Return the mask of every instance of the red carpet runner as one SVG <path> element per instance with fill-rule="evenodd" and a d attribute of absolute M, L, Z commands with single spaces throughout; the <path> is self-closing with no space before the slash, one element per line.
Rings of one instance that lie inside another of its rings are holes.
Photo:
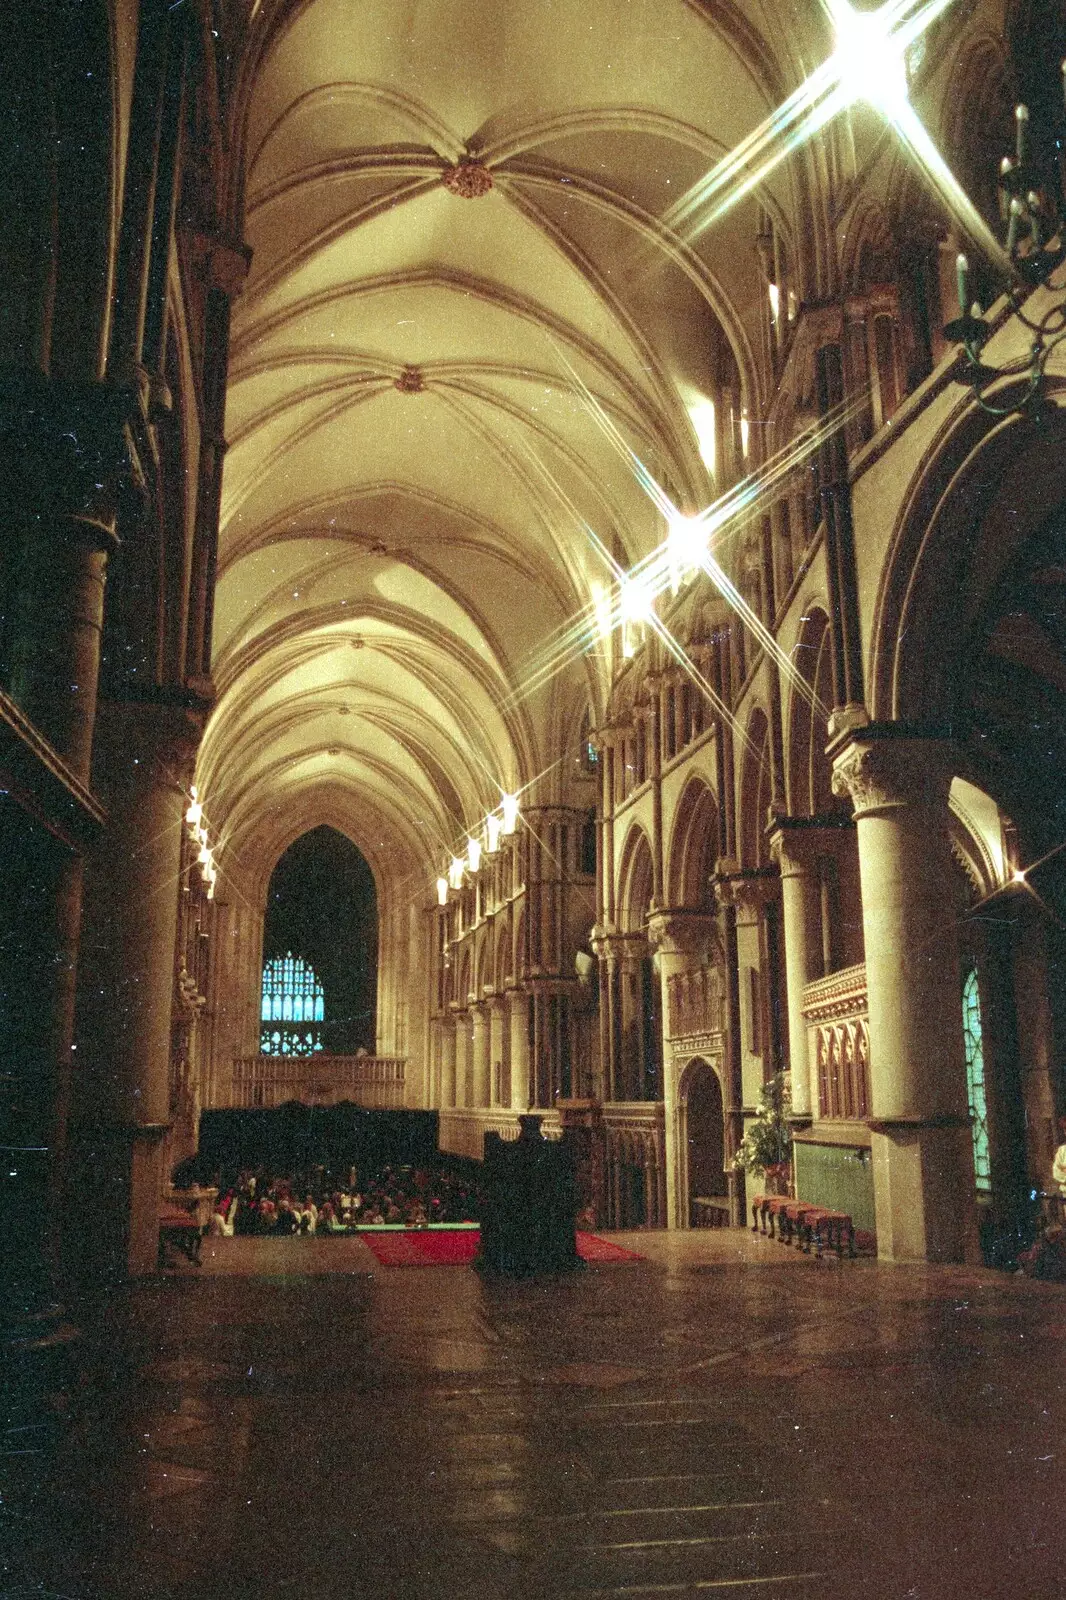
<path fill-rule="evenodd" d="M 454 1231 L 413 1229 L 409 1231 L 363 1232 L 359 1235 L 381 1264 L 387 1267 L 449 1265 L 465 1265 L 472 1262 L 479 1246 L 480 1230 L 468 1229 Z M 577 1251 L 583 1260 L 591 1262 L 625 1262 L 644 1259 L 637 1254 L 591 1234 L 577 1232 Z"/>

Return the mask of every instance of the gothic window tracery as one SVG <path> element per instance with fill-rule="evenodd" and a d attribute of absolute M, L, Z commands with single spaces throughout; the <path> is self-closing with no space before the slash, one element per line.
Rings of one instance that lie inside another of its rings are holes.
<path fill-rule="evenodd" d="M 267 1055 L 310 1055 L 323 1048 L 321 1028 L 312 1025 L 324 1022 L 324 989 L 310 964 L 301 957 L 294 957 L 290 951 L 283 957 L 275 958 L 265 963 L 262 982 L 260 1052 Z"/>

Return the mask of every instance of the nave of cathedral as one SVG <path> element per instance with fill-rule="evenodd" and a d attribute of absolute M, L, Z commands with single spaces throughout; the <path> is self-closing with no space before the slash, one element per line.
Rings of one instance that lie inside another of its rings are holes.
<path fill-rule="evenodd" d="M 212 1119 L 286 1113 L 427 1117 L 442 1157 L 474 1163 L 529 1110 L 572 1152 L 582 1226 L 670 1242 L 710 1221 L 735 1242 L 763 1188 L 852 1221 L 866 1251 L 856 1283 L 1005 1284 L 1039 1229 L 1062 1221 L 1053 1161 L 1066 1106 L 1066 503 L 1061 228 L 1066 22 L 1055 0 L 528 0 L 54 0 L 33 0 L 9 20 L 1 68 L 12 132 L 0 182 L 0 1064 L 3 1340 L 16 1431 L 77 1378 L 103 1294 L 149 1304 L 165 1211 L 218 1188 L 201 1140 Z M 759 1153 L 760 1102 L 783 1096 L 778 1158 Z M 317 943 L 275 913 L 291 887 Z"/>

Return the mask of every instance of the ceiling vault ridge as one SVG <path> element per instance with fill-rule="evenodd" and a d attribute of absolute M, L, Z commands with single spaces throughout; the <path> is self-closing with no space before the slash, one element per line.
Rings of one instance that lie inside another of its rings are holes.
<path fill-rule="evenodd" d="M 401 148 L 377 146 L 366 146 L 331 156 L 294 169 L 258 191 L 249 203 L 245 218 L 250 221 L 272 205 L 296 193 L 352 178 L 386 174 L 429 180 L 434 184 L 455 169 L 433 151 L 419 147 Z"/>
<path fill-rule="evenodd" d="M 499 411 L 550 445 L 566 458 L 578 476 L 588 480 L 588 488 L 597 498 L 606 499 L 601 480 L 591 462 L 581 455 L 570 445 L 562 429 L 541 421 L 538 414 L 531 414 L 514 401 L 494 391 L 469 382 L 451 382 L 441 386 L 441 390 L 451 396 L 460 395 L 476 401 L 487 408 Z M 594 396 L 604 411 L 622 421 L 645 450 L 656 450 L 669 457 L 673 440 L 667 435 L 653 429 L 650 423 L 639 422 L 628 416 L 618 408 L 606 403 L 598 396 Z M 550 381 L 570 398 L 573 393 L 557 375 Z M 611 513 L 616 517 L 622 515 L 617 509 Z"/>
<path fill-rule="evenodd" d="M 744 324 L 719 280 L 699 254 L 658 218 L 591 179 L 578 177 L 568 181 L 568 189 L 589 204 L 617 217 L 650 242 L 693 283 L 713 310 L 733 348 L 749 391 L 753 392 L 757 384 L 759 368 Z M 597 269 L 572 247 L 566 250 L 583 275 L 607 300 L 616 316 L 632 324 L 632 317 L 607 290 Z M 534 187 L 555 182 L 552 175 L 531 170 L 524 175 Z M 541 212 L 524 201 L 546 230 L 555 228 Z M 555 242 L 561 248 L 566 236 L 557 230 Z M 500 174 L 500 188 L 508 188 L 507 174 Z M 674 387 L 667 377 L 665 382 L 673 395 Z"/>
<path fill-rule="evenodd" d="M 404 769 L 384 759 L 379 747 L 369 747 L 351 737 L 309 744 L 297 750 L 288 750 L 263 766 L 261 757 L 292 732 L 329 713 L 326 709 L 308 716 L 307 707 L 316 697 L 313 691 L 306 691 L 275 710 L 269 719 L 229 736 L 225 757 L 212 771 L 213 794 L 224 797 L 255 785 L 266 767 L 274 768 L 278 762 L 289 769 L 335 750 L 356 764 L 365 763 L 377 770 L 398 774 Z M 423 780 L 423 786 L 440 799 L 444 810 L 449 810 L 440 790 L 485 795 L 484 776 L 477 763 L 470 760 L 462 745 L 417 707 L 405 707 L 406 717 L 395 722 L 364 712 L 362 718 L 388 734 L 404 753 Z M 437 749 L 429 736 L 417 741 L 412 734 L 416 727 L 436 737 Z"/>
<path fill-rule="evenodd" d="M 235 855 L 239 874 L 253 886 L 252 899 L 265 900 L 269 879 L 279 859 L 296 839 L 320 825 L 332 826 L 361 850 L 375 877 L 379 898 L 379 914 L 385 914 L 383 901 L 394 900 L 418 877 L 432 873 L 438 857 L 434 841 L 427 841 L 415 824 L 382 809 L 365 791 L 354 805 L 351 783 L 333 777 L 321 783 L 304 783 L 290 795 L 290 805 L 281 813 L 268 805 L 238 818 L 227 850 L 231 860 Z M 398 844 L 408 859 L 401 862 L 399 877 L 391 854 Z M 379 837 L 382 833 L 392 837 L 393 845 Z"/>
<path fill-rule="evenodd" d="M 340 396 L 371 389 L 374 394 L 358 393 L 357 399 L 387 396 L 409 366 L 381 361 L 381 372 L 358 372 L 342 379 L 330 378 L 317 381 L 271 402 L 235 429 L 228 442 L 231 451 L 248 442 L 260 430 L 268 427 L 287 411 L 328 396 Z M 474 395 L 543 432 L 549 431 L 504 396 L 454 381 L 459 375 L 477 373 L 548 385 L 572 395 L 571 385 L 559 373 L 501 362 L 470 361 L 421 362 L 417 369 L 423 380 L 419 393 L 447 388 Z M 644 417 L 633 417 L 608 395 L 594 395 L 599 405 L 637 435 L 669 456 L 677 443 L 670 435 L 655 429 L 646 406 Z M 333 408 L 325 408 L 305 425 L 309 432 L 334 420 Z M 247 374 L 242 374 L 240 381 L 247 381 Z"/>
<path fill-rule="evenodd" d="M 357 369 L 351 376 L 319 380 L 273 403 L 251 417 L 230 435 L 229 448 L 234 448 L 262 426 L 267 426 L 287 409 L 336 390 L 376 382 L 384 395 L 412 366 L 369 354 L 358 357 L 360 361 L 373 361 L 379 369 L 373 373 L 351 363 Z M 496 360 L 489 358 L 443 358 L 419 362 L 416 369 L 424 381 L 420 393 L 442 381 L 446 383 L 470 373 L 548 386 L 572 395 L 572 385 L 557 369 L 539 368 L 527 362 Z M 343 364 L 340 352 L 330 353 L 329 347 L 321 347 L 317 352 L 304 354 L 298 348 L 260 359 L 256 364 L 239 367 L 234 383 L 246 383 L 257 377 L 284 371 L 302 363 L 328 365 Z M 650 410 L 645 404 L 638 412 L 628 411 L 608 393 L 597 393 L 587 384 L 601 408 L 638 435 L 667 452 L 667 435 L 656 434 L 650 420 Z M 493 403 L 508 405 L 503 397 L 492 395 Z M 484 398 L 492 391 L 481 391 Z"/>
<path fill-rule="evenodd" d="M 281 513 L 255 525 L 241 541 L 231 540 L 224 554 L 220 552 L 218 571 L 220 577 L 248 555 L 288 539 L 334 537 L 357 544 L 378 542 L 380 534 L 365 533 L 326 523 L 298 526 L 297 519 L 306 515 L 317 515 L 332 506 L 346 507 L 350 504 L 392 494 L 434 511 L 445 511 L 478 529 L 487 537 L 485 546 L 469 538 L 463 543 L 479 550 L 487 548 L 487 539 L 494 536 L 501 546 L 495 553 L 506 559 L 514 559 L 514 543 L 501 525 L 474 509 L 426 487 L 404 479 L 371 479 L 340 492 L 334 490 L 298 501 Z M 532 577 L 534 570 L 516 563 L 516 569 Z"/>
<path fill-rule="evenodd" d="M 224 531 L 233 518 L 269 477 L 279 461 L 296 449 L 323 428 L 359 406 L 367 404 L 389 388 L 387 380 L 381 384 L 359 385 L 353 393 L 346 388 L 331 405 L 325 406 L 264 453 L 257 462 L 251 465 L 246 476 L 231 488 L 226 485 L 219 527 Z M 241 442 L 247 444 L 250 435 Z M 329 392 L 336 393 L 336 385 Z"/>
<path fill-rule="evenodd" d="M 490 624 L 482 609 L 474 605 L 462 590 L 443 575 L 408 553 L 401 561 L 394 556 L 395 561 L 441 591 L 472 624 L 484 642 L 497 665 L 502 679 L 509 680 L 510 673 L 505 667 L 508 657 L 497 632 Z M 303 569 L 299 575 L 288 575 L 276 584 L 243 619 L 242 634 L 246 641 L 254 634 L 259 621 L 279 610 L 279 600 L 292 582 L 297 581 L 309 592 L 325 578 L 342 572 L 350 563 L 350 554 L 344 552 L 322 557 L 313 565 Z M 561 613 L 565 616 L 575 608 L 573 597 L 564 595 L 548 565 L 540 571 L 530 574 L 531 580 L 547 588 Z M 359 598 L 356 609 L 345 611 L 345 622 L 357 623 L 374 603 Z M 228 681 L 228 653 L 222 652 L 216 665 L 216 682 L 219 686 Z M 294 626 L 302 614 L 289 611 L 285 621 Z M 404 615 L 424 620 L 421 612 L 405 607 Z M 375 647 L 387 652 L 387 644 L 375 642 Z M 350 601 L 343 599 L 326 603 L 348 605 Z M 508 694 L 514 687 L 508 682 Z"/>
<path fill-rule="evenodd" d="M 299 318 L 337 304 L 341 300 L 393 293 L 414 288 L 433 288 L 447 290 L 478 299 L 513 314 L 539 328 L 547 325 L 559 340 L 581 355 L 639 404 L 639 390 L 623 366 L 604 349 L 574 326 L 528 296 L 520 295 L 496 281 L 455 269 L 436 267 L 381 274 L 343 282 L 318 291 L 235 332 L 231 356 L 237 361 L 249 346 L 272 336 Z"/>
<path fill-rule="evenodd" d="M 523 487 L 540 519 L 545 536 L 556 551 L 559 561 L 567 572 L 571 588 L 570 597 L 560 608 L 565 612 L 575 609 L 583 603 L 581 596 L 585 588 L 580 572 L 556 532 L 557 523 L 550 513 L 550 501 L 545 491 L 545 483 L 553 487 L 551 476 L 533 452 L 529 452 L 529 460 L 535 464 L 541 475 L 539 479 L 520 459 L 519 454 L 506 444 L 459 400 L 457 390 L 442 395 L 442 400 L 464 419 L 465 423 L 480 439 L 487 449 L 496 454 Z M 619 513 L 611 531 L 617 534 L 627 526 L 626 519 Z M 557 498 L 566 505 L 561 489 L 556 489 Z M 583 525 L 586 520 L 576 511 L 575 518 Z"/>
<path fill-rule="evenodd" d="M 458 665 L 466 671 L 504 723 L 518 755 L 534 753 L 537 744 L 526 709 L 512 704 L 513 688 L 495 659 L 493 675 L 485 659 L 423 614 L 378 601 L 363 607 L 356 618 L 339 612 L 338 602 L 296 619 L 287 616 L 248 644 L 229 661 L 222 664 L 219 680 L 219 697 L 208 727 L 208 737 L 231 708 L 247 703 L 254 707 L 261 694 L 318 654 L 330 652 L 344 644 L 345 635 L 323 633 L 332 622 L 373 620 L 394 624 L 398 633 L 436 650 L 440 656 L 431 679 L 435 692 L 463 725 L 470 708 L 457 687 L 453 693 L 445 667 Z M 289 653 L 267 675 L 261 670 L 269 655 L 285 647 L 294 652 L 302 646 L 301 659 L 294 661 Z M 417 657 L 403 656 L 394 641 L 391 653 L 408 664 Z M 234 690 L 242 678 L 246 681 L 242 697 Z M 384 648 L 377 637 L 373 648 Z M 314 630 L 314 641 L 307 636 Z"/>
<path fill-rule="evenodd" d="M 696 484 L 700 479 L 691 480 L 691 470 L 697 453 L 694 438 L 677 391 L 655 349 L 631 313 L 612 290 L 603 274 L 574 242 L 568 239 L 551 219 L 525 195 L 511 195 L 512 202 L 530 218 L 577 269 L 621 327 L 652 381 L 651 385 L 664 417 L 673 424 L 673 459 L 679 466 L 683 463 L 685 491 L 690 494 L 697 493 Z"/>
<path fill-rule="evenodd" d="M 384 372 L 357 372 L 339 380 L 332 378 L 321 379 L 282 396 L 249 417 L 244 423 L 233 429 L 228 440 L 228 449 L 234 450 L 246 443 L 255 433 L 269 426 L 288 411 L 319 399 L 369 388 L 387 392 L 389 385 L 395 381 L 391 374 Z"/>
<path fill-rule="evenodd" d="M 733 0 L 682 0 L 684 4 L 707 22 L 729 45 L 769 102 L 776 107 L 785 97 L 788 88 L 781 74 L 779 63 L 767 40 Z M 775 22 L 785 9 L 774 6 Z"/>
<path fill-rule="evenodd" d="M 457 163 L 467 151 L 467 147 L 444 122 L 437 118 L 430 107 L 413 96 L 386 84 L 356 79 L 336 79 L 315 85 L 290 100 L 264 131 L 247 164 L 247 181 L 250 188 L 267 147 L 291 118 L 321 102 L 331 104 L 351 98 L 398 113 L 426 136 L 427 146 L 439 152 L 442 162 Z"/>
<path fill-rule="evenodd" d="M 268 270 L 258 274 L 253 273 L 238 302 L 241 322 L 251 315 L 251 309 L 330 246 L 359 227 L 393 212 L 399 207 L 430 193 L 437 187 L 439 179 L 435 176 L 430 178 L 419 177 L 374 197 L 355 209 L 346 211 L 303 241 Z"/>

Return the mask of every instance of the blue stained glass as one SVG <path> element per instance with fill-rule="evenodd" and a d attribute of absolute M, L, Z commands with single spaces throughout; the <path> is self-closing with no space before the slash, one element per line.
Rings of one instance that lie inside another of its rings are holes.
<path fill-rule="evenodd" d="M 260 1030 L 260 1051 L 264 1054 L 305 1056 L 323 1048 L 319 1031 L 303 1032 L 306 1023 L 324 1021 L 324 990 L 311 965 L 301 957 L 293 957 L 291 952 L 265 963 L 262 980 L 261 1019 L 265 1022 L 283 1022 L 289 1026 Z"/>
<path fill-rule="evenodd" d="M 977 971 L 972 967 L 964 981 L 962 1001 L 968 1099 L 974 1154 L 975 1185 L 978 1195 L 991 1195 L 990 1149 L 983 1049 L 983 1037 Z"/>

